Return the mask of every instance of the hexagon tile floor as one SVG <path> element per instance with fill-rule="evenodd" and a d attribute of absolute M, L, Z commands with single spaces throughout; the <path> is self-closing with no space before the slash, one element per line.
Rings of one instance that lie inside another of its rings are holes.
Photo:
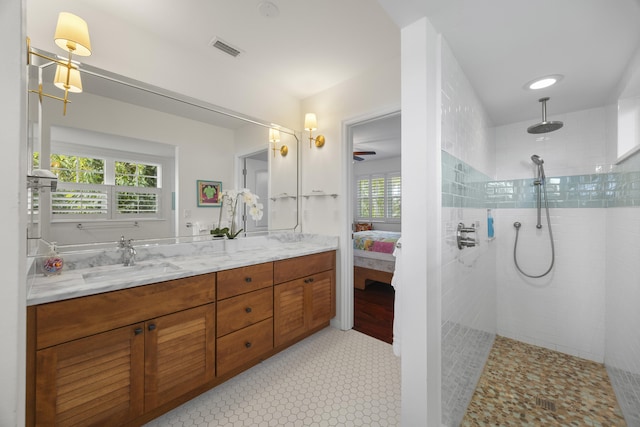
<path fill-rule="evenodd" d="M 146 427 L 229 426 L 249 426 L 254 427 L 287 426 L 398 426 L 400 416 L 400 359 L 394 356 L 391 345 L 352 330 L 343 331 L 328 327 L 226 382 L 147 424 Z"/>

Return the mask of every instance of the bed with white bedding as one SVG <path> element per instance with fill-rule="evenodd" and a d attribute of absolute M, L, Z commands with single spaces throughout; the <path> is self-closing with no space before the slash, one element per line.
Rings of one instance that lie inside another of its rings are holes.
<path fill-rule="evenodd" d="M 391 284 L 391 280 L 395 269 L 395 257 L 392 255 L 396 244 L 401 235 L 399 232 L 373 230 L 354 232 L 353 242 L 354 252 L 354 287 L 358 289 L 364 289 L 368 283 L 374 281 Z"/>

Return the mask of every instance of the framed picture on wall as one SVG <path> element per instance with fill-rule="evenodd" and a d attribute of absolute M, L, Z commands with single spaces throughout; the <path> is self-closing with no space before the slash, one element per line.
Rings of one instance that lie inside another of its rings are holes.
<path fill-rule="evenodd" d="M 197 203 L 198 207 L 217 207 L 221 206 L 222 184 L 220 181 L 197 180 Z"/>

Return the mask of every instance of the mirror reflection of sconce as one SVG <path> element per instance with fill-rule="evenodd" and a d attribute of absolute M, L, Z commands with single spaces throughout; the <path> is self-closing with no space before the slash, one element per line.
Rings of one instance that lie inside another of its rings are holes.
<path fill-rule="evenodd" d="M 313 131 L 317 130 L 317 119 L 315 113 L 306 113 L 305 117 L 304 128 L 305 130 L 309 131 L 310 148 L 313 141 L 315 141 L 316 147 L 321 148 L 325 143 L 325 138 L 323 135 L 319 135 L 314 139 L 312 135 Z"/>
<path fill-rule="evenodd" d="M 287 156 L 288 152 L 288 148 L 286 145 L 282 145 L 278 150 L 277 143 L 280 142 L 280 130 L 273 128 L 269 128 L 269 140 L 272 145 L 271 149 L 273 150 L 273 156 L 275 157 L 276 151 L 280 151 L 281 156 L 283 157 Z"/>
<path fill-rule="evenodd" d="M 77 65 L 72 62 L 72 55 L 87 56 L 91 55 L 91 47 L 87 24 L 82 18 L 67 12 L 61 12 L 59 15 L 54 38 L 56 45 L 68 52 L 68 59 L 65 61 L 47 56 L 32 50 L 29 37 L 27 37 L 27 65 L 31 65 L 31 54 L 53 62 L 57 64 L 54 80 L 54 85 L 64 91 L 64 97 L 60 97 L 44 93 L 43 91 L 42 84 L 40 84 L 38 90 L 31 90 L 28 92 L 38 93 L 41 103 L 44 96 L 64 102 L 63 115 L 66 115 L 66 109 L 69 102 L 68 97 L 69 92 L 74 93 L 78 93 L 82 92 L 82 84 L 79 70 Z"/>

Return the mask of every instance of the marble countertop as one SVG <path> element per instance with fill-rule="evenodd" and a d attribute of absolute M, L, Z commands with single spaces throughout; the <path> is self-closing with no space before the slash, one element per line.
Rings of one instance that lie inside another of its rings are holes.
<path fill-rule="evenodd" d="M 136 247 L 138 253 L 136 265 L 126 267 L 119 263 L 102 265 L 96 259 L 114 258 L 115 249 L 89 258 L 71 254 L 69 264 L 65 253 L 65 268 L 59 275 L 49 276 L 34 272 L 29 274 L 27 279 L 28 290 L 27 305 L 34 305 L 101 293 L 230 269 L 317 253 L 338 249 L 338 237 L 328 236 L 294 234 L 290 236 L 282 235 L 237 239 L 233 241 L 163 245 L 150 248 Z"/>

